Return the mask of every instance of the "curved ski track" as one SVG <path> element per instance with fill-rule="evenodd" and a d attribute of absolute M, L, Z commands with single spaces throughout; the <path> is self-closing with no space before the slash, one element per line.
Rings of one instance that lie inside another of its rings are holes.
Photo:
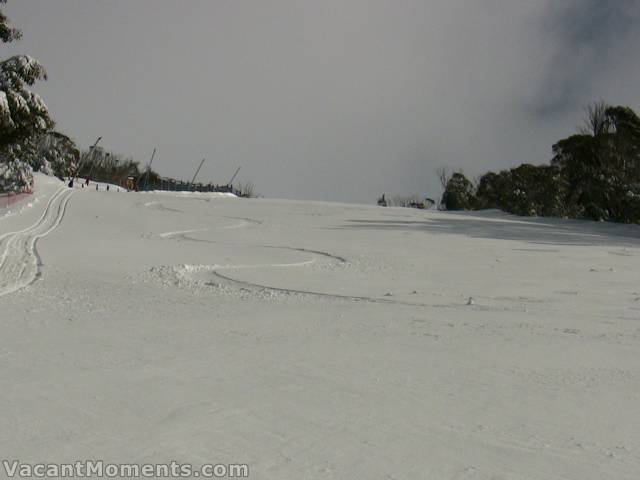
<path fill-rule="evenodd" d="M 63 219 L 69 199 L 74 192 L 66 187 L 60 187 L 49 200 L 41 217 L 36 223 L 20 231 L 6 233 L 0 236 L 0 249 L 2 253 L 0 259 L 0 297 L 13 293 L 31 284 L 40 275 L 40 260 L 36 248 L 37 240 L 47 235 L 57 227 Z"/>

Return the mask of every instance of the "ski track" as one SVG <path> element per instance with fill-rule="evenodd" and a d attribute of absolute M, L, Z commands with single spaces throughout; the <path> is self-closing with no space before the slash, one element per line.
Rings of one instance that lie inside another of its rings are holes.
<path fill-rule="evenodd" d="M 182 210 L 177 209 L 165 206 L 164 204 L 158 201 L 149 201 L 151 202 L 142 203 L 138 203 L 137 206 L 142 206 L 146 208 L 152 208 L 161 211 L 167 211 L 177 213 L 184 213 L 184 211 Z"/>
<path fill-rule="evenodd" d="M 260 245 L 264 248 L 281 249 L 309 253 L 329 258 L 329 259 L 336 260 L 338 263 L 345 264 L 347 263 L 347 260 L 343 257 L 322 251 L 303 248 L 295 247 L 280 246 Z"/>
<path fill-rule="evenodd" d="M 209 231 L 209 229 L 192 229 L 188 230 L 168 232 L 157 234 L 157 237 L 165 239 L 181 239 L 187 241 L 206 243 L 221 245 L 237 245 L 233 243 L 204 239 L 200 239 L 188 236 L 187 233 L 193 233 Z M 253 245 L 259 248 L 286 250 L 298 252 L 309 253 L 335 260 L 337 263 L 344 264 L 348 263 L 347 259 L 341 256 L 318 250 L 297 247 L 270 245 Z M 244 217 L 242 220 L 246 220 L 250 222 L 258 222 Z M 224 227 L 222 229 L 234 228 L 238 228 L 238 226 Z M 236 218 L 241 219 L 238 217 L 225 217 L 228 218 Z"/>
<path fill-rule="evenodd" d="M 219 270 L 229 270 L 253 268 L 270 268 L 307 266 L 316 263 L 314 258 L 303 262 L 284 264 L 229 265 L 224 266 L 218 265 L 210 265 L 211 274 L 219 279 L 242 287 L 288 294 L 308 295 L 328 299 L 387 304 L 421 307 L 442 308 L 451 307 L 446 305 L 411 302 L 405 302 L 391 299 L 323 292 L 293 288 L 277 287 L 254 283 L 222 274 Z M 308 253 L 333 260 L 337 264 L 344 264 L 348 263 L 347 259 L 341 256 L 322 251 L 298 247 L 267 245 L 255 245 L 255 247 Z M 224 245 L 228 243 L 190 237 L 185 234 L 206 230 L 187 230 L 160 234 L 158 236 L 165 239 L 179 238 L 190 241 Z M 187 276 L 194 271 L 186 270 Z M 238 217 L 226 217 L 230 218 L 240 218 Z M 242 220 L 252 220 L 243 218 Z"/>
<path fill-rule="evenodd" d="M 315 263 L 315 258 L 305 261 L 293 263 L 277 264 L 235 265 L 182 266 L 184 276 L 191 276 L 201 270 L 209 270 L 211 274 L 221 280 L 246 288 L 270 291 L 280 293 L 306 295 L 327 299 L 399 305 L 420 307 L 443 308 L 452 307 L 445 305 L 420 303 L 416 302 L 406 302 L 385 298 L 340 294 L 293 288 L 277 287 L 255 283 L 236 278 L 220 273 L 220 270 L 237 270 L 259 268 L 275 268 L 304 267 Z M 281 249 L 309 253 L 334 260 L 338 263 L 347 263 L 346 258 L 320 251 L 291 247 L 283 247 L 263 245 L 263 248 Z"/>
<path fill-rule="evenodd" d="M 209 229 L 189 229 L 191 230 L 174 231 L 164 232 L 156 235 L 159 237 L 164 239 L 171 238 L 178 236 L 180 237 L 184 235 L 184 234 L 191 233 L 207 231 Z"/>
<path fill-rule="evenodd" d="M 41 263 L 36 247 L 37 240 L 46 236 L 54 230 L 63 219 L 68 201 L 74 192 L 62 186 L 50 198 L 40 219 L 31 226 L 19 231 L 6 233 L 0 236 L 0 246 L 2 253 L 0 260 L 0 297 L 13 293 L 29 285 L 39 276 Z"/>
<path fill-rule="evenodd" d="M 208 242 L 205 240 L 196 239 L 189 237 L 185 234 L 192 233 L 205 232 L 213 229 L 218 230 L 230 230 L 248 227 L 250 224 L 257 225 L 262 224 L 259 221 L 243 217 L 232 217 L 226 216 L 222 218 L 241 220 L 238 223 L 220 227 L 191 229 L 175 231 L 171 231 L 155 234 L 156 237 L 166 239 L 181 238 L 185 240 L 199 241 Z M 165 207 L 164 210 L 172 210 Z M 153 204 L 158 202 L 149 202 Z"/>
<path fill-rule="evenodd" d="M 203 271 L 208 271 L 213 276 L 227 283 L 246 289 L 254 291 L 267 291 L 289 295 L 299 295 L 315 297 L 319 299 L 369 303 L 438 309 L 454 309 L 463 308 L 478 311 L 503 312 L 521 312 L 523 308 L 520 303 L 527 300 L 535 303 L 537 299 L 518 299 L 519 303 L 515 306 L 495 305 L 469 305 L 465 303 L 434 303 L 412 302 L 380 297 L 361 295 L 353 295 L 302 289 L 295 286 L 289 287 L 280 287 L 252 282 L 226 274 L 221 273 L 221 270 L 239 271 L 248 269 L 305 267 L 317 263 L 315 258 L 293 263 L 237 265 L 185 265 L 173 267 L 174 273 L 188 278 L 196 283 L 200 282 L 193 275 Z M 321 251 L 295 247 L 264 245 L 254 245 L 261 248 L 277 249 L 308 253 L 331 260 L 336 264 L 345 264 L 349 262 L 340 256 Z M 193 239 L 193 241 L 200 241 L 211 243 L 224 244 L 220 242 Z"/>
<path fill-rule="evenodd" d="M 224 216 L 224 218 L 239 220 L 241 220 L 247 223 L 250 223 L 254 225 L 262 225 L 263 223 L 261 221 L 247 217 Z M 238 228 L 236 227 L 225 227 L 228 228 Z"/>
<path fill-rule="evenodd" d="M 308 266 L 317 263 L 315 258 L 306 261 L 282 264 L 226 265 L 198 265 L 173 267 L 174 271 L 183 270 L 182 274 L 197 283 L 199 282 L 193 278 L 193 274 L 202 270 L 206 270 L 219 279 L 242 288 L 258 291 L 269 291 L 277 293 L 304 295 L 329 300 L 336 300 L 406 306 L 425 308 L 450 309 L 463 308 L 471 308 L 465 303 L 454 303 L 448 304 L 413 302 L 372 296 L 344 294 L 301 289 L 296 286 L 288 287 L 278 287 L 266 284 L 255 283 L 239 278 L 220 273 L 220 270 L 238 270 L 258 268 L 279 268 Z M 350 262 L 344 257 L 324 251 L 298 247 L 257 244 L 252 246 L 258 248 L 285 250 L 310 254 L 330 260 L 333 265 L 345 265 Z M 236 245 L 232 243 L 191 237 L 187 233 L 210 231 L 206 229 L 192 229 L 188 230 L 162 233 L 156 236 L 165 239 L 176 239 L 187 241 L 220 245 Z M 534 299 L 519 298 L 517 306 L 491 305 L 472 305 L 473 310 L 482 311 L 521 312 L 524 307 L 520 304 L 527 299 L 531 303 L 541 302 Z M 239 219 L 241 217 L 224 217 Z M 251 221 L 251 219 L 243 218 L 243 220 Z M 499 301 L 503 299 L 491 299 Z M 514 301 L 517 299 L 508 299 Z"/>
<path fill-rule="evenodd" d="M 403 305 L 407 306 L 426 307 L 446 307 L 443 305 L 432 305 L 421 303 L 405 302 L 388 299 L 363 296 L 346 295 L 290 288 L 285 288 L 263 285 L 238 279 L 222 274 L 217 270 L 213 270 L 212 274 L 222 280 L 233 283 L 239 286 L 272 291 L 281 293 L 294 294 L 309 295 L 322 298 L 341 300 L 355 301 L 375 303 Z"/>

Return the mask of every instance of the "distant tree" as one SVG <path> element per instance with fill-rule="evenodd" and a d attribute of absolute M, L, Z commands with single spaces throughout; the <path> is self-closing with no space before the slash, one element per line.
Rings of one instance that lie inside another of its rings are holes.
<path fill-rule="evenodd" d="M 443 190 L 443 192 L 446 188 L 448 182 L 451 177 L 451 173 L 447 167 L 440 167 L 436 169 L 436 173 L 440 184 Z"/>
<path fill-rule="evenodd" d="M 133 177 L 142 184 L 147 183 L 150 189 L 161 182 L 161 178 L 158 173 L 152 170 L 141 170 L 139 163 L 130 158 L 116 152 L 107 151 L 100 147 L 96 147 L 98 148 L 86 150 L 80 153 L 80 158 L 86 158 L 77 174 L 80 177 L 90 177 L 95 180 L 125 186 L 129 176 Z"/>
<path fill-rule="evenodd" d="M 460 172 L 456 172 L 447 181 L 441 202 L 446 210 L 467 210 L 475 208 L 476 206 L 475 188 L 472 182 L 468 180 L 464 174 Z"/>
<path fill-rule="evenodd" d="M 254 198 L 256 197 L 255 186 L 252 182 L 242 182 L 238 184 L 237 189 L 241 196 L 245 198 Z"/>
<path fill-rule="evenodd" d="M 557 167 L 548 165 L 536 166 L 529 164 L 524 164 L 509 171 L 505 178 L 509 180 L 505 183 L 506 189 L 502 194 L 503 209 L 511 213 L 526 216 L 563 216 L 563 201 L 561 192 L 559 171 Z"/>
<path fill-rule="evenodd" d="M 597 101 L 599 102 L 594 102 L 588 105 L 584 108 L 585 114 L 582 127 L 578 128 L 578 132 L 583 135 L 599 136 L 607 133 L 609 128 L 609 119 L 607 114 L 607 110 L 610 106 L 603 101 Z"/>
<path fill-rule="evenodd" d="M 590 135 L 582 134 L 577 134 L 557 142 L 553 147 L 554 156 L 551 163 L 559 168 L 565 181 L 565 203 L 574 212 L 575 216 L 586 216 L 596 219 L 603 219 L 608 218 L 608 213 L 601 206 L 606 203 L 606 179 L 603 174 L 605 162 L 601 150 L 601 146 L 596 138 Z"/>
<path fill-rule="evenodd" d="M 388 207 L 408 207 L 410 203 L 414 201 L 415 195 L 404 196 L 398 195 L 394 195 L 389 197 L 385 197 L 386 202 Z"/>
<path fill-rule="evenodd" d="M 618 221 L 627 222 L 640 222 L 640 118 L 631 108 L 618 106 L 607 108 L 607 115 L 610 133 L 608 157 L 609 169 L 609 180 L 613 195 L 610 201 L 609 208 L 613 218 Z"/>
<path fill-rule="evenodd" d="M 555 216 L 640 223 L 640 117 L 629 107 L 608 105 L 604 102 L 596 102 L 585 107 L 585 118 L 577 133 L 559 141 L 552 146 L 553 156 L 550 165 L 536 165 L 525 164 L 498 173 L 488 172 L 479 178 L 475 192 L 471 183 L 461 173 L 448 177 L 446 169 L 438 169 L 438 175 L 441 181 L 448 178 L 442 199 L 447 209 L 496 208 L 519 215 Z"/>
<path fill-rule="evenodd" d="M 627 180 L 634 182 L 640 178 L 640 118 L 631 108 L 618 106 L 607 108 L 607 122 L 613 138 L 611 144 L 614 158 L 615 166 L 622 171 Z"/>
<path fill-rule="evenodd" d="M 481 209 L 498 209 L 503 208 L 506 202 L 504 197 L 506 192 L 505 183 L 506 172 L 502 172 L 498 174 L 494 172 L 488 172 L 480 177 L 476 194 L 478 202 L 477 207 Z"/>
<path fill-rule="evenodd" d="M 618 106 L 614 107 L 598 104 L 588 111 L 587 121 L 592 127 L 583 129 L 581 133 L 562 140 L 553 146 L 554 156 L 551 163 L 560 169 L 565 182 L 566 193 L 565 204 L 572 214 L 600 220 L 608 219 L 625 222 L 640 221 L 640 119 L 631 108 Z"/>

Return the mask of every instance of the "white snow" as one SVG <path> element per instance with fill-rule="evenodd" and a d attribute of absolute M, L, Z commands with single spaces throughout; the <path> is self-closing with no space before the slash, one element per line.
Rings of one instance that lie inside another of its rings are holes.
<path fill-rule="evenodd" d="M 186 191 L 153 190 L 148 192 L 138 192 L 145 194 L 168 196 L 180 198 L 190 197 L 197 198 L 205 199 L 222 198 L 237 198 L 236 194 L 229 192 L 208 192 Z"/>
<path fill-rule="evenodd" d="M 32 462 L 61 462 L 97 458 L 116 463 L 248 463 L 252 479 L 637 479 L 640 466 L 640 227 L 548 219 L 525 219 L 494 212 L 463 214 L 312 202 L 236 199 L 223 196 L 112 192 L 65 188 L 56 180 L 38 176 L 36 194 L 44 198 L 18 214 L 0 218 L 0 392 L 0 450 L 3 458 Z"/>

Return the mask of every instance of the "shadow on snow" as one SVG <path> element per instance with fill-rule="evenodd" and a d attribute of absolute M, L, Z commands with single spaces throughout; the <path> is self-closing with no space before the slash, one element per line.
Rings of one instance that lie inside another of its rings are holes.
<path fill-rule="evenodd" d="M 480 238 L 523 241 L 538 244 L 585 246 L 601 246 L 640 247 L 640 226 L 578 220 L 567 220 L 555 218 L 519 217 L 495 211 L 484 211 L 482 212 L 430 212 L 426 217 L 418 217 L 414 220 L 401 220 L 357 219 L 347 220 L 347 224 L 337 228 L 355 229 L 421 231 L 429 233 L 463 235 L 473 238 Z"/>

